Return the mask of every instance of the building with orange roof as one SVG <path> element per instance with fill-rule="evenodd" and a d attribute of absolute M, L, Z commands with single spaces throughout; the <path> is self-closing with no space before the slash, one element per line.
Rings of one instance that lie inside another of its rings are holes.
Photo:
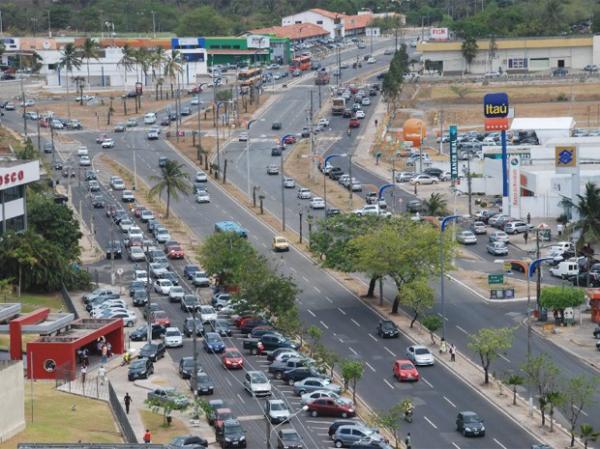
<path fill-rule="evenodd" d="M 257 34 L 271 35 L 280 38 L 286 38 L 293 42 L 301 42 L 321 38 L 326 38 L 329 36 L 329 32 L 322 27 L 311 23 L 305 23 L 301 24 L 294 24 L 282 26 L 276 26 L 251 30 L 250 33 Z"/>
<path fill-rule="evenodd" d="M 368 26 L 372 21 L 374 16 L 370 10 L 362 11 L 355 15 L 347 15 L 343 13 L 332 12 L 321 8 L 314 8 L 282 18 L 282 26 L 299 25 L 306 25 L 311 24 L 321 27 L 327 31 L 330 38 L 338 40 L 346 36 L 364 35 Z"/>

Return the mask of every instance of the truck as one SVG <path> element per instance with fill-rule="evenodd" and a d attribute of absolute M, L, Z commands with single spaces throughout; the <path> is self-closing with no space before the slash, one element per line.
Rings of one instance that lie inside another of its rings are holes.
<path fill-rule="evenodd" d="M 321 69 L 316 72 L 315 85 L 325 85 L 329 84 L 330 80 L 330 75 L 328 71 L 324 68 Z"/>
<path fill-rule="evenodd" d="M 332 99 L 332 115 L 342 115 L 346 107 L 346 102 L 345 98 L 341 97 L 337 97 Z"/>

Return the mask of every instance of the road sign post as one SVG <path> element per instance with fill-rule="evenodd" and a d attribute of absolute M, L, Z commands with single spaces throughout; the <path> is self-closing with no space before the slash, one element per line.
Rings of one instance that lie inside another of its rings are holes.
<path fill-rule="evenodd" d="M 457 126 L 452 124 L 449 128 L 449 138 L 450 160 L 450 165 L 451 179 L 453 184 L 458 178 L 458 165 L 457 142 Z"/>
<path fill-rule="evenodd" d="M 502 274 L 489 274 L 488 277 L 488 284 L 490 285 L 499 284 L 503 284 L 504 282 L 504 275 Z"/>

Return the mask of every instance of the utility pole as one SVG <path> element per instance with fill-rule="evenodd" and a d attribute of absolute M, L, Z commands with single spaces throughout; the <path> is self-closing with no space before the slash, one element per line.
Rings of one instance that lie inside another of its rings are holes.
<path fill-rule="evenodd" d="M 29 137 L 28 136 L 27 117 L 27 108 L 25 94 L 23 84 L 23 77 L 21 77 L 20 84 L 22 101 L 23 103 L 23 114 L 24 130 L 25 138 Z"/>
<path fill-rule="evenodd" d="M 285 201 L 285 197 L 284 174 L 284 159 L 283 152 L 281 152 L 280 159 L 280 164 L 281 186 L 281 194 L 282 216 L 282 232 L 285 232 L 286 228 L 286 218 Z"/>
<path fill-rule="evenodd" d="M 38 149 L 41 153 L 42 152 L 41 143 L 41 127 L 40 122 L 41 118 L 40 117 L 39 110 L 36 112 L 38 116 L 37 125 L 37 143 Z"/>
<path fill-rule="evenodd" d="M 151 10 L 152 19 L 153 31 L 153 38 L 156 39 L 156 23 L 155 18 L 156 12 L 153 10 Z"/>
<path fill-rule="evenodd" d="M 309 123 L 310 147 L 310 175 L 311 179 L 315 179 L 314 167 L 315 147 L 314 143 L 313 124 L 313 92 L 311 89 L 310 94 L 310 100 Z"/>
<path fill-rule="evenodd" d="M 470 166 L 471 157 L 469 156 L 467 160 L 467 171 L 468 193 L 468 212 L 469 216 L 472 216 L 472 180 Z M 538 257 L 539 259 L 539 254 Z"/>
<path fill-rule="evenodd" d="M 538 263 L 537 269 L 536 292 L 536 303 L 538 312 L 540 312 L 540 318 L 541 316 L 540 302 L 541 284 L 541 269 Z M 536 259 L 539 260 L 541 256 L 540 255 L 540 246 L 539 229 L 536 229 Z"/>
<path fill-rule="evenodd" d="M 198 394 L 197 393 L 197 382 L 198 366 L 197 361 L 198 357 L 197 348 L 197 321 L 196 315 L 197 311 L 196 307 L 192 307 L 193 329 L 193 367 L 194 371 L 193 376 L 193 383 L 194 395 Z"/>
<path fill-rule="evenodd" d="M 148 254 L 149 248 L 148 244 L 146 244 L 146 268 L 147 274 L 146 281 L 147 301 L 146 305 L 147 309 L 147 342 L 150 343 L 152 342 L 152 323 L 150 315 L 151 311 L 150 307 L 151 303 L 151 294 L 150 273 L 149 275 L 150 269 L 150 262 Z"/>

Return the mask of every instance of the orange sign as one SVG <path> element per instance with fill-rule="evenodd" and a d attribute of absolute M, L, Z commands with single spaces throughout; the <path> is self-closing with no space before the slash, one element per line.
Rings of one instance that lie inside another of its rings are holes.
<path fill-rule="evenodd" d="M 502 118 L 491 118 L 485 119 L 484 125 L 486 131 L 501 131 L 508 130 L 509 127 L 508 118 L 504 117 Z"/>

